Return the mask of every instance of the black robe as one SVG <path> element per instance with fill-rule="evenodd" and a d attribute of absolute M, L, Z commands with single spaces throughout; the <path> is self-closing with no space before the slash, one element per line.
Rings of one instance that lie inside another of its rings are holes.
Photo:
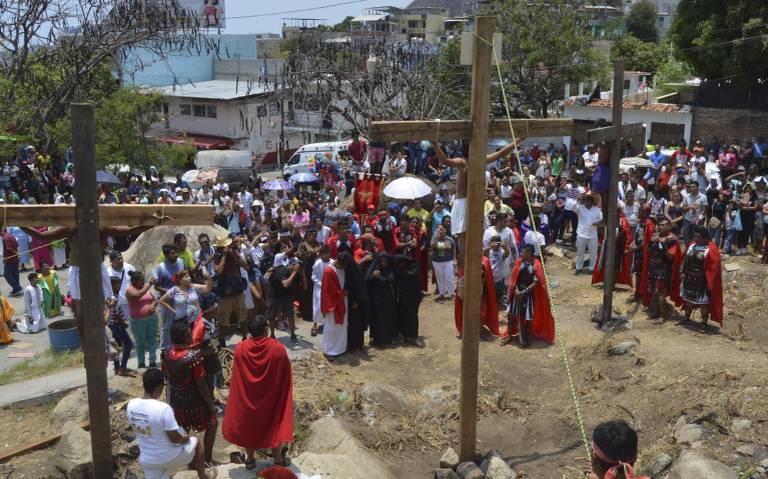
<path fill-rule="evenodd" d="M 414 259 L 405 255 L 399 255 L 395 257 L 395 269 L 397 300 L 397 325 L 399 333 L 405 338 L 414 339 L 418 338 L 419 328 L 419 319 L 418 314 L 420 305 L 423 295 L 421 288 L 419 272 L 419 263 Z"/>
<path fill-rule="evenodd" d="M 395 278 L 393 270 L 392 257 L 384 252 L 379 252 L 366 272 L 365 281 L 372 307 L 370 312 L 371 324 L 370 336 L 372 344 L 377 345 L 389 344 L 398 337 L 398 333 L 396 321 L 397 307 L 395 296 Z M 380 264 L 383 257 L 387 257 L 389 264 L 387 268 L 382 268 Z M 381 273 L 378 277 L 372 274 L 377 270 Z"/>
<path fill-rule="evenodd" d="M 348 293 L 348 334 L 347 351 L 352 352 L 364 349 L 364 333 L 368 326 L 369 297 L 365 283 L 363 274 L 358 265 L 352 260 L 345 270 L 345 284 L 344 288 Z"/>

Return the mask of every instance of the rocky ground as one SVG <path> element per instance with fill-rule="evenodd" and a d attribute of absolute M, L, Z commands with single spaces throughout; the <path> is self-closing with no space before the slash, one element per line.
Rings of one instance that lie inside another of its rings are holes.
<path fill-rule="evenodd" d="M 583 478 L 588 464 L 559 346 L 538 345 L 528 350 L 487 341 L 481 344 L 478 449 L 477 463 L 460 465 L 449 448 L 456 447 L 460 343 L 454 336 L 452 305 L 436 303 L 428 295 L 421 308 L 421 328 L 426 348 L 403 346 L 379 349 L 330 362 L 318 353 L 294 361 L 295 444 L 291 452 L 295 465 L 304 472 L 327 471 L 323 478 L 543 478 Z M 653 478 L 765 478 L 768 467 L 768 407 L 765 402 L 766 334 L 765 300 L 768 284 L 763 266 L 740 259 L 741 271 L 726 274 L 726 326 L 721 332 L 713 326 L 709 335 L 671 322 L 659 324 L 649 321 L 642 308 L 628 302 L 628 291 L 619 291 L 614 302 L 617 314 L 628 319 L 612 331 L 599 331 L 589 319 L 594 308 L 601 304 L 602 290 L 589 285 L 588 277 L 572 275 L 569 258 L 553 258 L 549 265 L 551 274 L 561 285 L 552 291 L 564 350 L 568 353 L 574 385 L 581 405 L 587 435 L 599 421 L 623 417 L 639 431 L 641 443 L 640 468 Z M 3 430 L 25 430 L 32 417 L 39 432 L 64 431 L 64 439 L 56 446 L 11 461 L 26 478 L 84 477 L 73 460 L 73 450 L 87 460 L 87 434 L 79 428 L 80 412 L 62 416 L 65 405 L 35 413 L 4 410 L 0 417 Z M 141 476 L 121 408 L 126 398 L 138 391 L 138 382 L 128 380 L 120 386 L 113 403 L 114 449 L 124 477 Z M 219 477 L 249 478 L 235 449 L 219 440 L 215 459 L 229 463 Z"/>

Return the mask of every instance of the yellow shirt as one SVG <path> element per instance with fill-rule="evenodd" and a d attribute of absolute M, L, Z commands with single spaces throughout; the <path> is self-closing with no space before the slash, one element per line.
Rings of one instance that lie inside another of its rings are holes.
<path fill-rule="evenodd" d="M 195 265 L 194 257 L 192 253 L 188 250 L 184 250 L 184 251 L 178 254 L 178 258 L 182 259 L 184 264 L 187 269 L 192 269 Z M 164 261 L 165 257 L 162 251 L 157 261 L 157 265 L 158 264 Z"/>

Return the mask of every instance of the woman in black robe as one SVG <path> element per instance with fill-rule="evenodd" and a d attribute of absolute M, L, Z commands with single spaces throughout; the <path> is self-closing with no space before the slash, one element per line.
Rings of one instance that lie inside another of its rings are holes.
<path fill-rule="evenodd" d="M 370 337 L 372 345 L 378 346 L 391 344 L 397 340 L 398 334 L 396 321 L 397 307 L 395 297 L 395 278 L 391 256 L 384 252 L 378 252 L 366 273 L 365 278 L 371 305 L 370 312 L 371 324 Z"/>
<path fill-rule="evenodd" d="M 419 269 L 419 263 L 414 259 L 405 255 L 397 255 L 394 259 L 394 268 L 396 281 L 397 303 L 397 329 L 407 343 L 423 346 L 419 337 L 419 320 L 418 313 L 423 294 L 421 288 Z"/>
<path fill-rule="evenodd" d="M 345 283 L 344 288 L 348 293 L 348 333 L 347 352 L 365 351 L 364 332 L 368 328 L 369 308 L 369 298 L 364 279 L 364 275 L 359 266 L 354 260 L 350 259 L 345 271 Z"/>

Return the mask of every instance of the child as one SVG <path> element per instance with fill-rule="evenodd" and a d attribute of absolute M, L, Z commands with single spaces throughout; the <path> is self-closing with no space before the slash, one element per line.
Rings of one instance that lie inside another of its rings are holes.
<path fill-rule="evenodd" d="M 742 229 L 741 219 L 739 210 L 740 206 L 740 202 L 734 199 L 726 208 L 725 220 L 726 236 L 725 244 L 723 250 L 725 254 L 731 255 L 731 247 L 738 234 Z M 739 250 L 735 255 L 739 256 Z"/>
<path fill-rule="evenodd" d="M 322 333 L 322 327 L 321 296 L 322 276 L 327 266 L 329 266 L 331 261 L 330 256 L 330 248 L 326 245 L 322 245 L 319 251 L 319 257 L 315 262 L 312 268 L 311 279 L 313 283 L 313 324 L 311 332 L 311 336 L 315 336 L 319 333 Z"/>
<path fill-rule="evenodd" d="M 488 257 L 490 262 L 496 294 L 497 302 L 500 306 L 505 304 L 504 297 L 507 281 L 507 276 L 506 260 L 509 256 L 510 252 L 507 245 L 503 244 L 500 235 L 495 235 L 491 237 L 489 248 L 484 249 L 484 255 Z"/>
<path fill-rule="evenodd" d="M 33 272 L 28 275 L 29 284 L 24 290 L 25 315 L 23 319 L 17 320 L 16 329 L 20 332 L 26 334 L 35 333 L 47 327 L 47 322 L 42 308 L 43 300 L 43 293 L 39 283 L 38 274 Z"/>
<path fill-rule="evenodd" d="M 106 301 L 106 309 L 105 314 L 109 331 L 111 331 L 113 340 L 119 346 L 118 350 L 123 352 L 120 360 L 115 353 L 113 360 L 115 375 L 121 376 L 136 377 L 135 371 L 128 369 L 127 364 L 129 358 L 133 347 L 133 343 L 127 331 L 128 324 L 127 323 L 121 307 L 117 303 L 116 297 L 118 297 L 120 288 L 122 283 L 122 278 L 118 276 L 111 276 L 110 279 L 112 289 L 114 296 Z M 109 348 L 106 352 L 110 353 Z"/>
<path fill-rule="evenodd" d="M 592 456 L 591 460 L 592 472 L 589 479 L 625 478 L 648 479 L 643 476 L 635 476 L 633 467 L 637 458 L 638 438 L 637 434 L 625 421 L 620 420 L 616 421 L 609 421 L 599 424 L 594 430 L 592 440 Z"/>

